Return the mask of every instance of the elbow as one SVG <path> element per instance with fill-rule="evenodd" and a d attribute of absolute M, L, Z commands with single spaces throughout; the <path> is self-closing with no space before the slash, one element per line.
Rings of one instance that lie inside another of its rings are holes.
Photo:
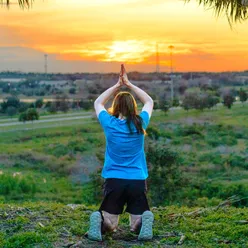
<path fill-rule="evenodd" d="M 94 106 L 95 110 L 98 104 L 99 106 L 99 103 L 96 99 L 94 103 Z"/>
<path fill-rule="evenodd" d="M 146 103 L 147 103 L 153 106 L 154 102 L 152 98 L 149 96 L 149 98 Z"/>
<path fill-rule="evenodd" d="M 96 110 L 96 107 L 100 105 L 105 106 L 96 99 L 94 103 L 94 107 Z"/>
<path fill-rule="evenodd" d="M 154 106 L 154 102 L 152 98 L 151 101 L 152 109 Z"/>

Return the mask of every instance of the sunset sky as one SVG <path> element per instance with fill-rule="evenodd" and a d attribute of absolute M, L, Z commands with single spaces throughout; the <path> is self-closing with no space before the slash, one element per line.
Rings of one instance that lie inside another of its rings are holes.
<path fill-rule="evenodd" d="M 44 53 L 48 53 L 48 72 L 118 72 L 120 63 L 126 63 L 128 71 L 156 71 L 156 44 L 158 44 L 160 56 L 160 70 L 168 73 L 170 64 L 170 56 L 168 46 L 172 44 L 175 48 L 173 52 L 173 63 L 174 71 L 215 71 L 248 70 L 248 22 L 235 24 L 231 30 L 225 15 L 219 18 L 215 17 L 213 10 L 207 10 L 193 1 L 187 5 L 181 0 L 64 0 L 36 0 L 30 10 L 21 10 L 17 5 L 11 5 L 10 9 L 0 8 L 0 71 L 7 70 L 35 71 L 44 72 Z"/>

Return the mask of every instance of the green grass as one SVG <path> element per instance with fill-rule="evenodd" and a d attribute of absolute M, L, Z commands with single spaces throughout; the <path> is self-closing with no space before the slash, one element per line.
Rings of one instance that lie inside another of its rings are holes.
<path fill-rule="evenodd" d="M 230 192 L 235 193 L 235 189 L 230 182 L 235 182 L 235 184 L 246 185 L 248 178 L 246 171 L 248 165 L 247 156 L 248 132 L 247 123 L 243 122 L 238 125 L 238 121 L 240 117 L 246 118 L 246 114 L 247 110 L 241 105 L 236 105 L 230 110 L 220 106 L 217 110 L 202 111 L 204 112 L 192 110 L 187 112 L 181 109 L 172 111 L 166 114 L 160 111 L 154 111 L 150 124 L 152 129 L 148 130 L 148 137 L 152 133 L 159 135 L 157 138 L 160 143 L 166 143 L 169 148 L 179 154 L 180 164 L 180 170 L 184 176 L 188 178 L 188 184 L 178 196 L 183 195 L 191 195 L 181 204 L 188 204 L 192 205 L 197 204 L 197 194 L 203 196 L 213 197 L 212 193 L 197 188 L 206 183 L 212 186 L 207 190 L 212 191 L 213 182 L 223 185 L 222 187 L 230 187 Z M 104 146 L 105 144 L 103 130 L 97 121 L 88 123 L 83 120 L 75 121 L 63 121 L 62 125 L 57 124 L 55 118 L 53 124 L 58 125 L 55 127 L 45 127 L 40 124 L 33 125 L 41 125 L 39 129 L 6 132 L 0 133 L 0 156 L 2 168 L 7 170 L 11 168 L 23 170 L 30 170 L 30 173 L 53 173 L 59 177 L 64 177 L 64 184 L 69 183 L 68 178 L 72 177 L 72 172 L 79 174 L 81 178 L 87 179 L 89 175 L 83 174 L 93 172 L 98 166 L 102 166 L 102 162 L 98 159 L 104 155 Z M 69 191 L 69 187 L 64 187 L 59 181 L 55 184 L 62 194 L 51 192 L 45 186 L 43 193 L 36 193 L 34 200 L 45 199 L 49 200 L 54 199 L 64 202 L 62 195 L 66 195 Z M 73 188 L 67 201 L 79 202 L 82 195 L 76 193 L 76 188 Z M 233 125 L 221 124 L 226 122 L 227 118 L 231 118 Z M 190 192 L 191 184 L 198 189 Z M 84 196 L 84 200 L 88 201 L 89 195 Z M 86 171 L 79 171 L 80 165 Z M 78 195 L 72 200 L 72 194 Z M 226 194 L 221 197 L 227 197 L 231 195 Z M 215 193 L 220 195 L 220 191 Z"/>
<path fill-rule="evenodd" d="M 151 123 L 156 124 L 163 121 L 166 122 L 190 124 L 195 122 L 196 123 L 202 123 L 206 122 L 218 124 L 231 125 L 239 127 L 248 127 L 248 113 L 247 102 L 245 106 L 241 104 L 234 104 L 230 110 L 223 106 L 219 106 L 211 110 L 206 110 L 202 111 L 196 110 L 192 110 L 186 111 L 182 109 L 178 110 L 170 110 L 168 114 L 161 114 L 157 116 L 156 115 L 151 119 Z"/>
<path fill-rule="evenodd" d="M 248 239 L 247 235 L 248 229 L 248 224 L 242 224 L 243 221 L 248 219 L 248 213 L 247 208 L 221 207 L 217 210 L 214 208 L 192 208 L 172 206 L 164 208 L 153 208 L 152 210 L 155 216 L 154 227 L 154 237 L 152 241 L 145 242 L 137 241 L 137 235 L 130 233 L 129 228 L 128 214 L 123 214 L 120 219 L 119 228 L 116 233 L 103 236 L 104 241 L 100 243 L 87 240 L 84 235 L 89 226 L 89 217 L 92 212 L 97 210 L 97 206 L 75 205 L 73 209 L 67 205 L 54 203 L 36 202 L 38 203 L 12 204 L 0 204 L 0 247 L 6 248 L 7 247 L 15 248 L 20 247 L 61 247 L 69 243 L 74 244 L 81 242 L 82 247 L 110 247 L 114 248 L 121 247 L 161 247 L 177 245 L 182 235 L 186 237 L 181 247 L 234 247 L 240 248 L 247 247 L 248 243 Z"/>

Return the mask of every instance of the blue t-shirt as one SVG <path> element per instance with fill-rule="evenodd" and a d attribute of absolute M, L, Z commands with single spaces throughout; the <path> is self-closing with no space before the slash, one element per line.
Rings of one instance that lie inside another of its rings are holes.
<path fill-rule="evenodd" d="M 131 128 L 133 132 L 131 134 L 127 125 L 126 120 L 121 120 L 109 114 L 106 110 L 102 110 L 98 116 L 100 123 L 103 128 L 105 135 L 106 141 L 106 145 L 104 166 L 102 172 L 102 177 L 105 178 L 135 179 L 139 180 L 143 180 L 148 177 L 148 173 L 146 159 L 144 151 L 144 135 L 138 133 L 133 123 L 131 123 Z M 143 111 L 139 114 L 143 121 L 142 125 L 143 129 L 146 129 L 149 123 L 149 114 L 145 111 Z"/>

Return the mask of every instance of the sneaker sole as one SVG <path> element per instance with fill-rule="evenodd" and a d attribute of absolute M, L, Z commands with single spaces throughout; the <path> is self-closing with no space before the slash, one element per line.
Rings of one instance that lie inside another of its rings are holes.
<path fill-rule="evenodd" d="M 148 211 L 147 211 L 143 213 L 142 218 L 142 225 L 139 236 L 138 235 L 138 240 L 151 240 L 153 237 L 153 232 L 152 225 L 153 227 L 154 216 L 152 212 Z"/>
<path fill-rule="evenodd" d="M 88 232 L 88 238 L 91 240 L 98 241 L 102 241 L 101 228 L 102 218 L 100 212 L 95 212 L 91 214 L 90 219 L 90 228 Z"/>

